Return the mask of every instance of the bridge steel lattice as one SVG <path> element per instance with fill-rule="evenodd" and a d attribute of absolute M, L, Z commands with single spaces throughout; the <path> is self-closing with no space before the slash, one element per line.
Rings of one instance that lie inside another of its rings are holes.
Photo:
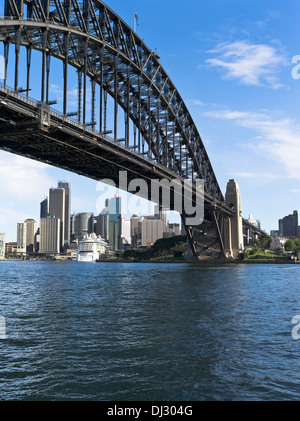
<path fill-rule="evenodd" d="M 182 220 L 185 225 L 190 249 L 197 258 L 224 257 L 224 220 L 232 216 L 233 210 L 226 205 L 209 158 L 198 130 L 182 98 L 166 72 L 161 65 L 157 53 L 151 51 L 132 29 L 115 13 L 100 0 L 0 0 L 2 15 L 0 22 L 0 39 L 4 53 L 4 82 L 0 87 L 0 148 L 4 150 L 60 167 L 94 179 L 110 178 L 118 184 L 119 171 L 128 170 L 129 178 L 140 177 L 148 182 L 154 178 L 162 178 L 184 180 L 204 180 L 205 213 L 203 224 L 196 226 L 189 226 L 185 224 L 186 215 L 182 213 Z M 57 59 L 62 63 L 62 75 L 55 75 L 62 87 L 62 108 L 60 112 L 52 108 L 55 102 L 50 98 L 51 92 L 50 80 L 53 75 L 52 62 Z M 40 52 L 40 98 L 31 99 L 29 93 L 33 85 L 32 52 Z M 70 67 L 77 78 L 77 98 L 76 107 L 70 103 Z M 27 84 L 20 89 L 20 81 L 23 77 Z M 124 121 L 120 128 L 120 113 L 124 113 Z M 110 118 L 112 127 L 108 127 Z"/>

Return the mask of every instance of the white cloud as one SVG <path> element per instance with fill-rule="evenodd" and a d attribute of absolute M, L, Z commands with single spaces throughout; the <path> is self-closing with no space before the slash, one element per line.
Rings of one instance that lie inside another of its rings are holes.
<path fill-rule="evenodd" d="M 276 172 L 282 176 L 286 176 L 298 180 L 300 179 L 300 125 L 289 118 L 283 117 L 265 111 L 257 112 L 224 110 L 214 111 L 203 113 L 209 117 L 230 121 L 236 125 L 250 130 L 256 134 L 252 137 L 247 146 L 253 149 L 254 151 L 262 154 L 267 162 L 271 157 L 277 163 Z"/>
<path fill-rule="evenodd" d="M 282 52 L 267 44 L 251 44 L 247 41 L 238 41 L 231 43 L 219 43 L 215 49 L 208 52 L 217 54 L 217 57 L 206 60 L 206 63 L 211 67 L 220 69 L 224 74 L 224 79 L 237 79 L 242 85 L 267 86 L 276 89 L 283 86 L 278 80 L 278 76 L 280 69 L 283 65 L 287 65 L 287 60 Z"/>
<path fill-rule="evenodd" d="M 10 199 L 18 200 L 25 199 L 29 201 L 33 198 L 44 193 L 46 194 L 55 181 L 47 174 L 47 165 L 40 162 L 28 159 L 15 155 L 4 152 L 0 152 L 0 179 L 6 181 L 1 183 L 1 191 L 0 195 L 2 199 L 6 201 Z"/>

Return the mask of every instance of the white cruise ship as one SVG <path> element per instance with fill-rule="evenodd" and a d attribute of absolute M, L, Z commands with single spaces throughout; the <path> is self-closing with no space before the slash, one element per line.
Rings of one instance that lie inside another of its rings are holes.
<path fill-rule="evenodd" d="M 92 234 L 85 236 L 83 240 L 80 241 L 77 253 L 77 262 L 94 262 L 106 255 L 108 245 L 102 237 L 98 237 L 93 232 Z"/>

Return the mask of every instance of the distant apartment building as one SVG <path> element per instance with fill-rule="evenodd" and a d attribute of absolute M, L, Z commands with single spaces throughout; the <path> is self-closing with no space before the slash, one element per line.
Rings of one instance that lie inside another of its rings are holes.
<path fill-rule="evenodd" d="M 297 237 L 298 235 L 298 213 L 296 210 L 291 214 L 286 216 L 278 221 L 279 229 L 279 235 L 285 237 Z"/>
<path fill-rule="evenodd" d="M 45 218 L 41 218 L 40 223 L 40 230 L 39 253 L 42 254 L 49 254 L 54 255 L 60 253 L 61 247 L 61 242 L 60 238 L 61 230 L 61 222 L 59 218 L 49 216 L 49 217 Z"/>
<path fill-rule="evenodd" d="M 4 233 L 0 233 L 0 259 L 4 259 L 5 257 L 5 244 L 6 234 Z"/>

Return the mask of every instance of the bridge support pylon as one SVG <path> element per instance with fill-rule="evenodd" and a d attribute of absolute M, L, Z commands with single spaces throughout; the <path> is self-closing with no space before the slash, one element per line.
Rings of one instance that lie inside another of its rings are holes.
<path fill-rule="evenodd" d="M 230 218 L 227 218 L 225 222 L 224 237 L 225 251 L 227 256 L 233 258 L 237 257 L 239 253 L 243 251 L 244 247 L 243 234 L 243 224 L 242 211 L 240 190 L 238 184 L 235 180 L 231 179 L 227 184 L 225 199 L 225 204 L 231 208 L 235 211 L 234 215 Z"/>

